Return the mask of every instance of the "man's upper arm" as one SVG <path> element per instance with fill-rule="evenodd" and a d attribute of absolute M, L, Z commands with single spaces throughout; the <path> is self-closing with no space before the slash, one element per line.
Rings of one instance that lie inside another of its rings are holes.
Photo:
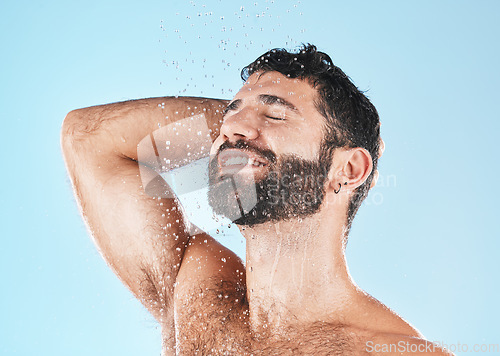
<path fill-rule="evenodd" d="M 105 260 L 128 288 L 140 299 L 159 321 L 164 316 L 157 314 L 160 308 L 169 304 L 174 281 L 181 261 L 187 237 L 182 227 L 183 217 L 178 205 L 173 199 L 156 199 L 148 196 L 143 192 L 138 171 L 138 163 L 130 159 L 117 156 L 106 160 L 112 166 L 100 166 L 98 161 L 88 161 L 79 164 L 71 174 L 81 211 L 94 240 Z M 172 279 L 172 283 L 164 282 Z"/>

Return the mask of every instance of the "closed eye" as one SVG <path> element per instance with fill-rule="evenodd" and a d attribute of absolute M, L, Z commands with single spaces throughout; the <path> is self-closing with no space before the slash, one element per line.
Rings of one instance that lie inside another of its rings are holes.
<path fill-rule="evenodd" d="M 282 120 L 286 120 L 283 118 L 275 117 L 266 115 L 266 117 L 272 120 L 277 120 L 281 121 Z"/>

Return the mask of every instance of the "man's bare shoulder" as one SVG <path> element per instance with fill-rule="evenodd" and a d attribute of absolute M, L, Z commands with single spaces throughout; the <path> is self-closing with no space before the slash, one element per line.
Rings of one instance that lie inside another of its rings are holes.
<path fill-rule="evenodd" d="M 351 325 L 348 329 L 350 333 L 356 341 L 357 345 L 362 348 L 363 354 L 372 355 L 448 355 L 453 355 L 437 345 L 425 339 L 421 333 L 399 315 L 381 302 L 364 292 L 360 292 L 361 301 L 359 302 L 360 308 L 355 314 L 357 317 L 353 318 Z"/>

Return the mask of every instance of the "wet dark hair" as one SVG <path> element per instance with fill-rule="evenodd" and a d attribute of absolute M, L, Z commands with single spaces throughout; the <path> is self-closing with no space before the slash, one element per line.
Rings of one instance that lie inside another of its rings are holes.
<path fill-rule="evenodd" d="M 274 71 L 278 72 L 289 78 L 297 78 L 307 81 L 319 94 L 314 104 L 319 113 L 326 119 L 324 129 L 325 133 L 322 144 L 322 150 L 326 150 L 331 162 L 333 155 L 334 149 L 341 147 L 353 148 L 358 147 L 365 148 L 371 155 L 373 166 L 373 170 L 365 182 L 355 190 L 348 207 L 347 218 L 347 234 L 350 229 L 352 221 L 362 202 L 367 196 L 377 165 L 380 143 L 380 123 L 377 110 L 363 92 L 358 89 L 344 72 L 336 66 L 328 55 L 317 50 L 316 46 L 309 44 L 302 46 L 298 51 L 292 52 L 282 49 L 272 49 L 241 70 L 241 77 L 245 81 L 253 74 Z"/>

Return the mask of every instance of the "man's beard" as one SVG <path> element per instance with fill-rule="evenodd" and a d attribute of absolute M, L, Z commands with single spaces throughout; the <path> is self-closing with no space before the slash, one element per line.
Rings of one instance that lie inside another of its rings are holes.
<path fill-rule="evenodd" d="M 331 155 L 322 143 L 318 159 L 314 161 L 304 159 L 291 155 L 283 155 L 278 160 L 272 151 L 258 149 L 241 140 L 233 144 L 227 141 L 220 147 L 218 153 L 211 159 L 209 167 L 209 183 L 208 200 L 215 213 L 230 218 L 235 224 L 250 226 L 267 222 L 276 222 L 296 217 L 304 217 L 314 214 L 319 210 L 325 195 L 325 183 L 331 162 Z M 221 152 L 229 148 L 246 149 L 265 157 L 270 162 L 267 175 L 259 181 L 254 181 L 253 177 L 243 176 L 236 174 L 220 176 L 218 156 Z"/>

